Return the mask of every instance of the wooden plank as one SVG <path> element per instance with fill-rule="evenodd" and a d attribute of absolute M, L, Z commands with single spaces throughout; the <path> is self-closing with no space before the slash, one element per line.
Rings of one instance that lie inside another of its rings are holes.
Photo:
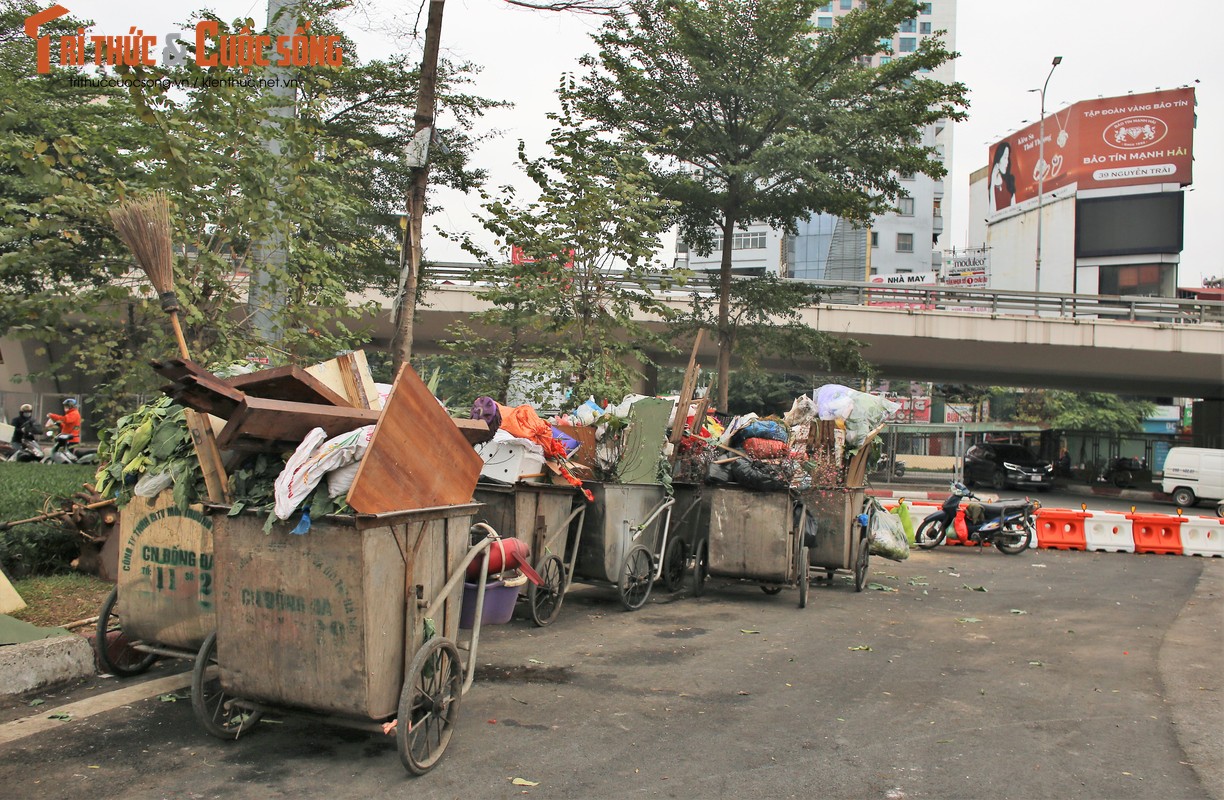
<path fill-rule="evenodd" d="M 452 423 L 456 426 L 467 442 L 471 445 L 481 444 L 492 440 L 494 434 L 489 429 L 487 422 L 480 420 L 451 418 Z"/>
<path fill-rule="evenodd" d="M 234 412 L 218 439 L 218 444 L 226 449 L 260 450 L 295 449 L 314 427 L 323 428 L 329 438 L 379 421 L 380 412 L 375 410 L 290 402 L 247 396 Z"/>
<path fill-rule="evenodd" d="M 555 425 L 557 429 L 579 442 L 579 447 L 577 451 L 569 456 L 569 462 L 589 467 L 594 467 L 596 460 L 595 428 L 589 426 Z"/>
<path fill-rule="evenodd" d="M 192 439 L 194 448 L 201 467 L 209 501 L 222 503 L 230 501 L 227 475 L 212 425 L 207 419 L 192 408 L 186 408 L 185 413 L 185 421 Z"/>
<path fill-rule="evenodd" d="M 162 387 L 162 391 L 183 405 L 201 412 L 228 419 L 244 398 L 244 394 L 211 375 L 185 375 L 175 383 Z"/>
<path fill-rule="evenodd" d="M 348 495 L 348 502 L 359 513 L 372 514 L 470 502 L 483 462 L 414 370 L 406 364 L 401 370 Z"/>
<path fill-rule="evenodd" d="M 704 330 L 700 328 L 696 334 L 689 361 L 685 371 L 671 432 L 670 441 L 673 446 L 670 459 L 673 466 L 679 454 L 679 444 L 683 438 L 688 414 L 697 383 L 699 367 L 696 361 Z M 695 424 L 699 424 L 699 419 L 695 419 Z"/>
<path fill-rule="evenodd" d="M 151 359 L 150 364 L 154 370 L 163 377 L 176 382 L 189 375 L 212 375 L 205 368 L 190 359 L 172 358 L 161 361 Z"/>
<path fill-rule="evenodd" d="M 377 388 L 370 373 L 367 360 L 364 351 L 355 351 L 304 369 L 310 374 L 336 393 L 347 398 L 354 407 L 380 409 L 381 403 Z"/>
<path fill-rule="evenodd" d="M 330 388 L 317 378 L 298 366 L 288 365 L 224 379 L 226 384 L 247 394 L 261 398 L 347 407 L 356 407 L 350 400 Z"/>

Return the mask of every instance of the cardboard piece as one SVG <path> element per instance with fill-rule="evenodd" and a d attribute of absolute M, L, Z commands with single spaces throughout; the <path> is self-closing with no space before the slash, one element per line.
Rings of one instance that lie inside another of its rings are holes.
<path fill-rule="evenodd" d="M 0 614 L 7 614 L 24 609 L 27 605 L 14 588 L 5 573 L 0 568 Z"/>
<path fill-rule="evenodd" d="M 359 513 L 372 514 L 469 503 L 484 462 L 413 369 L 406 364 L 400 371 L 348 495 L 348 504 Z"/>
<path fill-rule="evenodd" d="M 305 368 L 306 372 L 337 394 L 344 397 L 356 408 L 381 409 L 382 405 L 379 395 L 368 366 L 368 362 L 364 351 L 359 350 L 344 354 L 329 361 Z"/>

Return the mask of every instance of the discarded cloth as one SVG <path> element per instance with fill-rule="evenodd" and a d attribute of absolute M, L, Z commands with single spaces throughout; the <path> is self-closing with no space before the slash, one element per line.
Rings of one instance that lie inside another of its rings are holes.
<path fill-rule="evenodd" d="M 328 472 L 359 460 L 364 453 L 375 426 L 370 425 L 336 436 L 325 442 L 326 432 L 321 428 L 315 428 L 310 431 L 289 460 L 274 484 L 275 505 L 274 509 L 278 519 L 285 520 L 309 496 Z"/>

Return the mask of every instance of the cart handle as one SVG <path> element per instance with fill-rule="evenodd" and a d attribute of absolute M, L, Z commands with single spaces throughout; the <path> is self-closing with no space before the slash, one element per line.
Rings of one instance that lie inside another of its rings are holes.
<path fill-rule="evenodd" d="M 667 539 L 670 526 L 670 518 L 671 510 L 676 501 L 675 496 L 666 497 L 655 507 L 650 515 L 641 523 L 636 526 L 637 531 L 631 538 L 637 540 L 641 535 L 664 511 L 668 512 L 663 522 L 661 541 L 659 543 L 659 552 L 654 580 L 661 578 L 663 567 L 663 555 L 666 551 Z"/>

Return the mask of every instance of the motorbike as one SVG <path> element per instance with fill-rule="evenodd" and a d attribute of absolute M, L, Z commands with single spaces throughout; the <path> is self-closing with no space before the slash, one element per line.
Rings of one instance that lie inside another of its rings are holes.
<path fill-rule="evenodd" d="M 900 478 L 904 476 L 906 469 L 905 463 L 898 458 L 894 462 L 886 451 L 880 457 L 873 471 L 873 474 L 882 475 L 885 479 Z"/>
<path fill-rule="evenodd" d="M 83 448 L 79 444 L 75 445 L 71 443 L 71 437 L 61 433 L 55 433 L 52 446 L 39 460 L 43 463 L 54 464 L 85 464 L 96 463 L 96 450 Z M 44 426 L 50 436 L 53 429 L 58 432 L 59 426 L 49 418 Z"/>
<path fill-rule="evenodd" d="M 1029 499 L 1004 500 L 994 503 L 984 503 L 962 483 L 952 483 L 951 493 L 940 509 L 925 518 L 915 531 L 915 545 L 921 549 L 931 549 L 945 542 L 948 528 L 954 524 L 961 502 L 966 499 L 979 501 L 966 507 L 964 518 L 969 541 L 984 544 L 992 544 L 1004 554 L 1015 555 L 1027 550 L 1036 534 L 1034 513 L 1040 504 Z"/>
<path fill-rule="evenodd" d="M 48 455 L 37 442 L 35 438 L 30 437 L 24 439 L 21 443 L 12 445 L 12 452 L 7 456 L 6 460 L 12 462 L 36 462 L 41 461 Z"/>

